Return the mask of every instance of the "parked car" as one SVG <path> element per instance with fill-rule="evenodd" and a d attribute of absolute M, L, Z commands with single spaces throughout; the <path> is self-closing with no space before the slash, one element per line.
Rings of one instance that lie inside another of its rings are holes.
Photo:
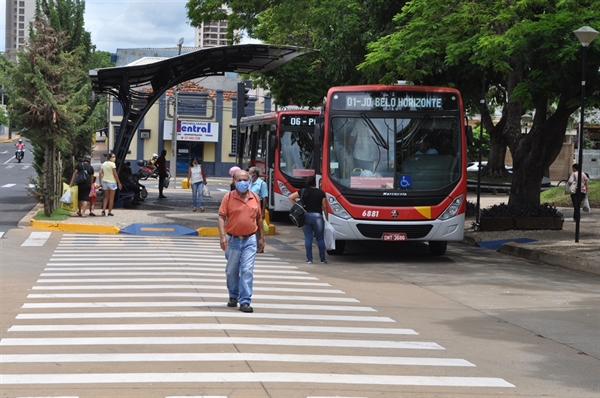
<path fill-rule="evenodd" d="M 487 165 L 487 161 L 483 161 L 482 163 L 481 161 L 481 166 L 479 166 L 479 162 L 471 162 L 467 164 L 467 169 L 465 169 L 469 172 L 475 172 L 478 170 L 478 166 L 482 168 L 486 166 Z M 542 179 L 541 185 L 544 187 L 550 187 L 552 182 L 550 178 L 544 176 Z M 514 167 L 510 166 L 505 166 L 506 170 L 510 173 L 512 173 Z"/>

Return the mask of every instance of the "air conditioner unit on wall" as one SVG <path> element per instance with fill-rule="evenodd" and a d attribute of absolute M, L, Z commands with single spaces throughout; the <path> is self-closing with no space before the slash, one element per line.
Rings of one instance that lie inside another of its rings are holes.
<path fill-rule="evenodd" d="M 148 139 L 150 138 L 150 134 L 151 130 L 149 129 L 141 129 L 139 130 L 140 138 L 144 139 Z"/>

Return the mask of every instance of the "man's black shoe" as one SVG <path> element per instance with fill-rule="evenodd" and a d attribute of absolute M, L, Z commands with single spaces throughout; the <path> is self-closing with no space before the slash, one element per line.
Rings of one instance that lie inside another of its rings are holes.
<path fill-rule="evenodd" d="M 227 304 L 228 307 L 237 307 L 238 302 L 236 298 L 230 298 Z"/>
<path fill-rule="evenodd" d="M 166 198 L 166 196 L 162 195 L 160 195 L 159 198 Z"/>
<path fill-rule="evenodd" d="M 253 308 L 251 307 L 249 303 L 243 303 L 245 304 L 241 304 L 239 310 L 246 313 L 251 313 L 253 312 Z"/>

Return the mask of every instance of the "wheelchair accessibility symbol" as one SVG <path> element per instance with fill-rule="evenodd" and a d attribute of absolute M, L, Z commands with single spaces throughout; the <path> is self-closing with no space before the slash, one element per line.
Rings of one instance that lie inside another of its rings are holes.
<path fill-rule="evenodd" d="M 412 188 L 412 183 L 411 176 L 400 176 L 398 186 L 402 189 L 407 189 Z"/>

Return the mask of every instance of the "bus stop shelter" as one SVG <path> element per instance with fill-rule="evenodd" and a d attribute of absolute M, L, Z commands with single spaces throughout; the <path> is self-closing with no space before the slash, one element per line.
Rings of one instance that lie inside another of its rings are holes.
<path fill-rule="evenodd" d="M 130 145 L 141 122 L 153 104 L 171 87 L 189 80 L 209 76 L 222 75 L 226 72 L 245 73 L 265 73 L 284 64 L 303 53 L 293 46 L 277 46 L 262 44 L 246 44 L 242 45 L 207 48 L 184 54 L 151 64 L 97 69 L 91 70 L 89 74 L 94 92 L 114 96 L 123 107 L 123 116 L 118 133 L 116 135 L 113 149 L 116 156 L 116 163 L 119 170 L 125 159 Z"/>

